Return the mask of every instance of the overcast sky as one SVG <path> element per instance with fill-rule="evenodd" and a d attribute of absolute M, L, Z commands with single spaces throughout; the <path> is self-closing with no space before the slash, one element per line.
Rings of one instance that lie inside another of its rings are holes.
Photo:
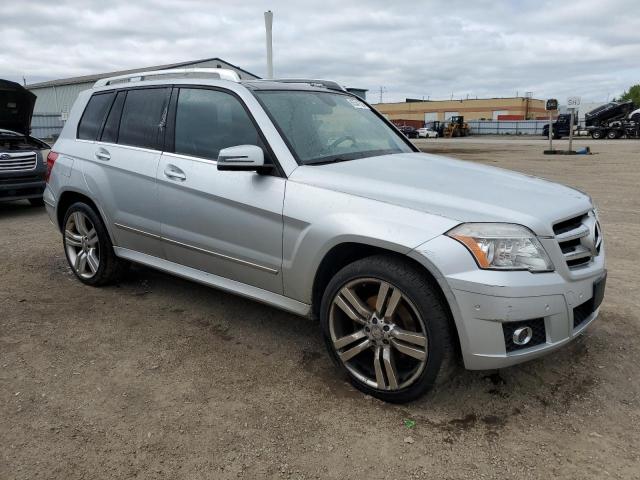
<path fill-rule="evenodd" d="M 136 0 L 32 1 L 3 1 L 0 29 L 0 78 L 31 82 L 211 57 L 219 57 L 263 77 L 266 72 L 263 11 L 270 9 L 274 12 L 274 68 L 276 76 L 335 79 L 345 85 L 370 89 L 367 99 L 376 103 L 384 86 L 383 101 L 402 101 L 406 96 L 433 99 L 521 95 L 530 90 L 536 98 L 558 97 L 562 104 L 569 94 L 582 95 L 584 100 L 604 101 L 640 81 L 640 11 L 637 0 L 527 1 L 462 1 L 414 2 L 324 0 L 309 2 L 256 1 Z"/>

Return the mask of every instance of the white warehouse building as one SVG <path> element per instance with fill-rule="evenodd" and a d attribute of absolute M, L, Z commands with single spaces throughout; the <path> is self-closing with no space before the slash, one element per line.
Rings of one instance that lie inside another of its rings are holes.
<path fill-rule="evenodd" d="M 258 79 L 258 76 L 219 58 L 208 58 L 198 60 L 140 68 L 75 77 L 49 81 L 27 85 L 26 88 L 37 96 L 34 112 L 34 117 L 40 115 L 63 116 L 68 112 L 81 91 L 91 88 L 96 81 L 103 78 L 154 70 L 162 70 L 176 68 L 224 68 L 236 71 L 242 80 Z"/>
<path fill-rule="evenodd" d="M 55 139 L 61 130 L 69 112 L 80 92 L 92 88 L 95 82 L 101 79 L 116 76 L 155 70 L 163 70 L 177 68 L 223 68 L 235 71 L 242 80 L 260 79 L 260 77 L 239 67 L 216 57 L 204 59 L 118 71 L 95 74 L 48 81 L 26 85 L 26 88 L 37 96 L 31 126 L 33 136 L 43 139 Z M 366 89 L 356 88 L 346 88 L 352 93 L 366 99 Z"/>

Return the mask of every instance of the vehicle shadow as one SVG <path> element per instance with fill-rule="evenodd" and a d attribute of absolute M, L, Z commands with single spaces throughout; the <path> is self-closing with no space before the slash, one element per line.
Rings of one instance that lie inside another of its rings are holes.
<path fill-rule="evenodd" d="M 23 216 L 28 217 L 33 217 L 45 213 L 44 207 L 34 207 L 26 200 L 15 200 L 17 201 L 4 202 L 0 202 L 0 220 L 4 218 L 15 218 Z"/>

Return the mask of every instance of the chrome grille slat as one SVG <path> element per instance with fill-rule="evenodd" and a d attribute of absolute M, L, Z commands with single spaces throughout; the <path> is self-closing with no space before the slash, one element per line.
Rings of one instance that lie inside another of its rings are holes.
<path fill-rule="evenodd" d="M 586 225 L 582 224 L 581 226 L 573 230 L 568 231 L 561 234 L 556 235 L 556 239 L 560 242 L 564 242 L 568 241 L 573 240 L 587 236 L 589 233 L 589 229 Z"/>
<path fill-rule="evenodd" d="M 582 267 L 589 264 L 600 252 L 601 234 L 599 225 L 593 211 L 559 222 L 554 225 L 555 238 L 557 241 L 566 263 L 569 269 L 574 269 Z"/>
<path fill-rule="evenodd" d="M 574 251 L 564 253 L 565 260 L 569 261 L 576 260 L 589 257 L 589 259 L 592 255 L 590 250 L 580 245 L 575 247 Z"/>
<path fill-rule="evenodd" d="M 0 153 L 0 172 L 21 172 L 35 170 L 37 163 L 37 154 L 34 152 L 19 152 L 14 153 Z"/>

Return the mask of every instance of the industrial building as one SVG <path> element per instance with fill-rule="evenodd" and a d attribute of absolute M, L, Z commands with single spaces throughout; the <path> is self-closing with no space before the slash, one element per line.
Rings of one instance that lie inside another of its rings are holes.
<path fill-rule="evenodd" d="M 69 111 L 79 93 L 84 90 L 91 88 L 96 81 L 103 78 L 154 70 L 162 70 L 176 68 L 224 68 L 236 71 L 241 79 L 256 79 L 260 77 L 219 58 L 209 58 L 198 60 L 140 68 L 75 77 L 49 81 L 27 85 L 26 88 L 33 92 L 37 97 L 34 112 L 34 116 L 41 114 L 55 115 L 64 118 Z"/>
<path fill-rule="evenodd" d="M 381 103 L 374 105 L 376 109 L 396 124 L 410 125 L 418 128 L 429 122 L 446 120 L 454 116 L 464 116 L 465 121 L 474 120 L 531 120 L 548 118 L 549 112 L 545 111 L 545 100 L 523 97 L 509 97 L 507 98 L 467 99 L 453 100 L 429 100 L 425 101 L 411 100 L 395 103 Z"/>

